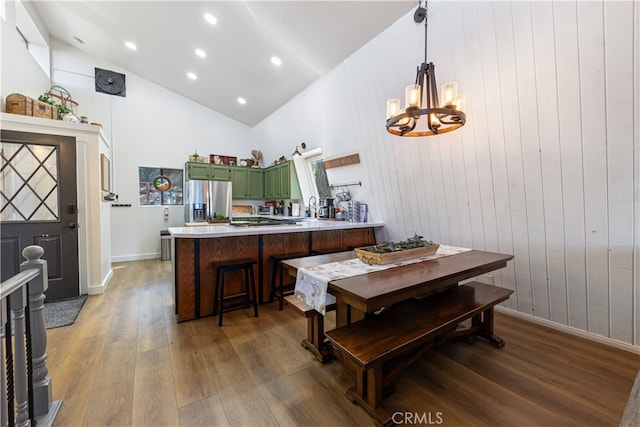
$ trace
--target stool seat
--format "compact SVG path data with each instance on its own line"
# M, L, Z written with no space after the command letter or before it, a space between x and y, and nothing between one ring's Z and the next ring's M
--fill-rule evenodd
M284 269L281 261L308 256L308 253L296 253L294 254L270 255L273 262L272 279L271 277L270 303L274 301L274 297L277 297L279 302L279 311L283 310L283 299L285 295L293 294L295 284L286 286L284 284ZM276 289L276 277L279 272L279 285Z
M321 249L312 251L312 255L319 255L330 254L340 252L342 252L346 250L342 248L328 248L326 249Z
M249 307L253 305L254 316L258 318L257 298L253 266L258 263L255 259L247 258L240 259L214 262L213 267L215 271L214 302L214 314L219 314L218 325L222 326L224 312L236 309L243 306L239 305L224 307L224 299L235 298L245 296L244 306ZM240 294L227 297L224 296L225 274L234 271L242 271L244 278L244 292Z
M257 260L249 258L245 258L243 259L234 260L215 262L213 264L214 268L227 269L228 271L232 271L242 269L252 265L257 264Z

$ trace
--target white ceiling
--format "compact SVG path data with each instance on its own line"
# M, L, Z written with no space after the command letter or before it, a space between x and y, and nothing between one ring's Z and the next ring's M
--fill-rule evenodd
M147 79L249 126L254 126L334 67L417 5L417 1L389 1L80 1L33 1L34 6L51 36L70 44L90 54ZM214 27L204 20L205 11L215 15L218 22ZM274 67L269 60L274 54L282 59L281 67ZM127 50L124 40L131 40L138 46L136 51ZM194 54L196 48L204 49L208 55L203 60ZM196 82L187 78L187 71L198 75ZM238 96L245 98L247 103L241 106L237 101Z

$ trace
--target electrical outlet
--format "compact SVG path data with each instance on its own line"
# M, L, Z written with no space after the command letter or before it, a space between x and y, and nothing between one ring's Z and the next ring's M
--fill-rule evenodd
M487 284L491 285L495 285L494 276L495 275L489 274L485 274L485 277Z

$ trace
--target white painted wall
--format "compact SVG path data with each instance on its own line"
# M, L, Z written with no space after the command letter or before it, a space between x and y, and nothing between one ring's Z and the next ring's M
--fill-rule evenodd
M2 111L5 111L5 102L6 96L12 93L20 93L35 99L50 88L50 78L43 72L26 48L24 43L17 33L16 28L16 3L8 0L5 4L6 20L0 19L0 82L2 105ZM36 24L40 29L41 35L48 41L48 36L36 15L32 13ZM25 7L30 11L31 5L26 3Z
M627 1L563 2L433 2L429 4L429 60L435 62L439 83L457 79L460 91L467 94L467 125L455 132L435 137L410 139L391 136L384 129L386 99L403 95L404 87L414 81L416 67L423 60L423 27L413 22L412 11L353 55L349 59L253 129L254 138L262 138L267 161L305 141L310 147L321 146L326 158L358 151L362 163L331 179L362 179L363 186L356 198L369 203L373 215L386 223L384 238L402 239L417 231L438 242L516 255L508 267L494 276L495 283L516 290L506 307L530 316L628 344L640 345L639 232L639 96L640 4Z
M113 172L112 192L119 194L118 204L132 204L130 208L111 208L111 238L112 260L116 262L160 257L160 230L184 224L184 206L169 207L169 221L164 220L164 206L138 206L138 166L183 169L189 155L195 150L207 158L210 153L218 153L250 159L250 150L257 147L251 145L250 128L124 70L85 54L71 46L54 39L52 43L53 67L52 81L65 87L79 103L78 113L87 116L89 121L102 123L113 144L109 154ZM126 75L126 97L112 96L94 92L94 67L112 70Z

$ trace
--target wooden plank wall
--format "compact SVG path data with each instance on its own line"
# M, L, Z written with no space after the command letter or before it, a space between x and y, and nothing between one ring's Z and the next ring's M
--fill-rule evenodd
M401 239L417 231L438 242L514 254L514 262L493 277L495 283L517 291L505 306L510 309L626 343L640 345L640 302L639 159L640 3L631 1L499 1L491 2L429 2L429 61L434 61L439 84L455 79L466 98L467 125L455 132L431 138L398 138L384 131L385 101L393 97L403 98L405 86L413 82L416 68L424 57L424 27L413 22L413 10L256 128L266 144L286 141L289 135L304 135L312 146L321 146L328 158L347 151L360 153L364 198L378 218L386 223L382 238ZM321 107L315 115L304 115L310 105ZM339 96L341 102L326 102Z

